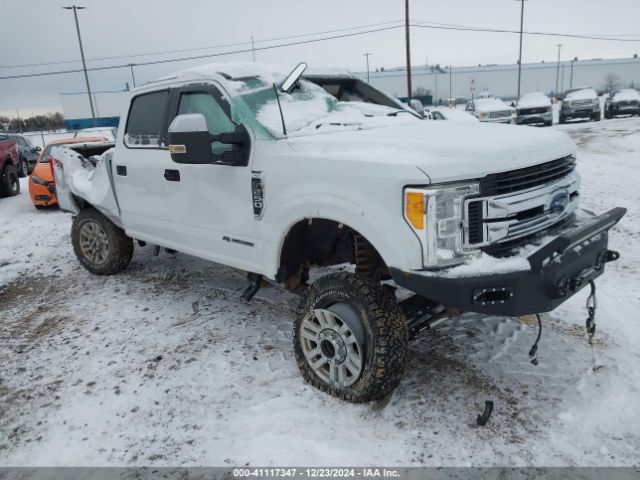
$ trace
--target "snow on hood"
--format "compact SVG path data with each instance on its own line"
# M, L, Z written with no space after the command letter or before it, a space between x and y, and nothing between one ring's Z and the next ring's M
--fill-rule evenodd
M612 100L615 101L636 100L640 100L640 92L634 89L625 89L615 93Z
M580 100L597 99L597 93L594 89L590 88L583 89L568 93L564 99L570 101L576 100Z
M439 112L448 120L459 122L478 123L479 119L472 115L462 110L456 108L446 107L429 107L429 111L435 112L435 111Z
M549 97L542 93L533 93L531 94L524 95L517 101L517 107L520 108L543 107L551 106L551 101Z
M416 166L431 178L433 183L479 178L491 173L502 172L550 161L575 153L575 144L563 132L528 128L512 125L426 121L419 121L362 130L345 127L313 135L293 137L287 140L293 150L302 155L319 158L341 159L366 163L381 163Z
M492 112L510 110L511 107L505 103L501 100L496 98L482 98L474 100L475 109L478 111Z

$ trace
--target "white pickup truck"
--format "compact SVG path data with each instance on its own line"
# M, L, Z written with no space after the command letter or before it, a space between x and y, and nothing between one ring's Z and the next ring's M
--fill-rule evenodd
M250 283L242 298L249 300L266 280L281 284L303 296L293 326L293 347L301 373L313 386L338 397L358 403L387 395L400 382L409 337L443 315L444 309L513 316L551 311L602 273L606 262L619 258L617 253L608 249L608 231L626 212L620 207L601 215L576 219L580 194L574 144L563 133L511 126L426 121L391 97L350 75L303 75L304 63L291 71L261 64L231 64L205 66L181 72L133 90L128 110L123 113L114 150L90 161L62 148L53 163L60 207L73 213L72 242L79 261L94 274L115 274L128 266L136 241L190 254L248 272ZM308 286L310 267L352 264L332 270Z

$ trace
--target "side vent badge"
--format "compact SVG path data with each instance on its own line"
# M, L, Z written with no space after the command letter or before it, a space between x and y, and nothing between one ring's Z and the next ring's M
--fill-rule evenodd
M264 211L264 179L263 172L257 171L252 171L251 187L252 195L254 218L261 219L263 215Z

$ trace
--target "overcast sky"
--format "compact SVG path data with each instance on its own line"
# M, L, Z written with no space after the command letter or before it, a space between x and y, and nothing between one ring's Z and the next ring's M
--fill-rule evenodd
M87 59L247 42L253 35L257 46L268 45L259 40L396 21L404 19L404 0L81 0L88 9L79 12L81 30ZM79 68L79 52L72 12L60 8L68 3L63 0L2 0L3 36L0 76ZM525 5L525 30L582 34L640 35L640 0L526 0ZM371 52L371 69L404 65L404 30L399 28L364 35L256 52L258 61L283 63L303 60L314 66L336 66L358 71L365 70L364 52ZM452 31L412 28L412 62L460 66L476 65L480 63L514 63L518 56L518 35ZM411 0L411 20L519 30L520 2L516 0ZM14 115L17 108L23 116L61 109L58 93L85 91L82 72L48 77L0 80L0 114ZM622 58L640 52L640 42L615 42L569 38L525 36L522 62L555 61L558 43L563 43L562 58ZM136 67L135 73L138 84L189 66L213 61L252 60L251 52L209 59ZM132 79L129 69L89 72L92 90L121 90ZM90 67L226 51L248 47L241 45L189 52L88 62ZM76 62L25 68L6 66L63 61Z

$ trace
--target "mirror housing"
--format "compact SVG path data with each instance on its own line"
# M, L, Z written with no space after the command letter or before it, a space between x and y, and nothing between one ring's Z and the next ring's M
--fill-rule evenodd
M415 111L422 116L424 116L424 113L425 109L421 101L417 99L411 99L409 102L409 106Z
M294 68L284 81L281 86L281 90L286 93L290 93L293 89L306 69L308 64L301 62Z
M235 131L213 135L209 133L207 123L204 115L198 113L194 114L184 114L176 116L169 126L168 133L169 152L174 162L184 164L220 164L234 166L246 166L248 162L247 147L250 141L248 133L245 128L241 126ZM233 149L217 154L212 153L211 142L218 142L229 145L233 145Z

